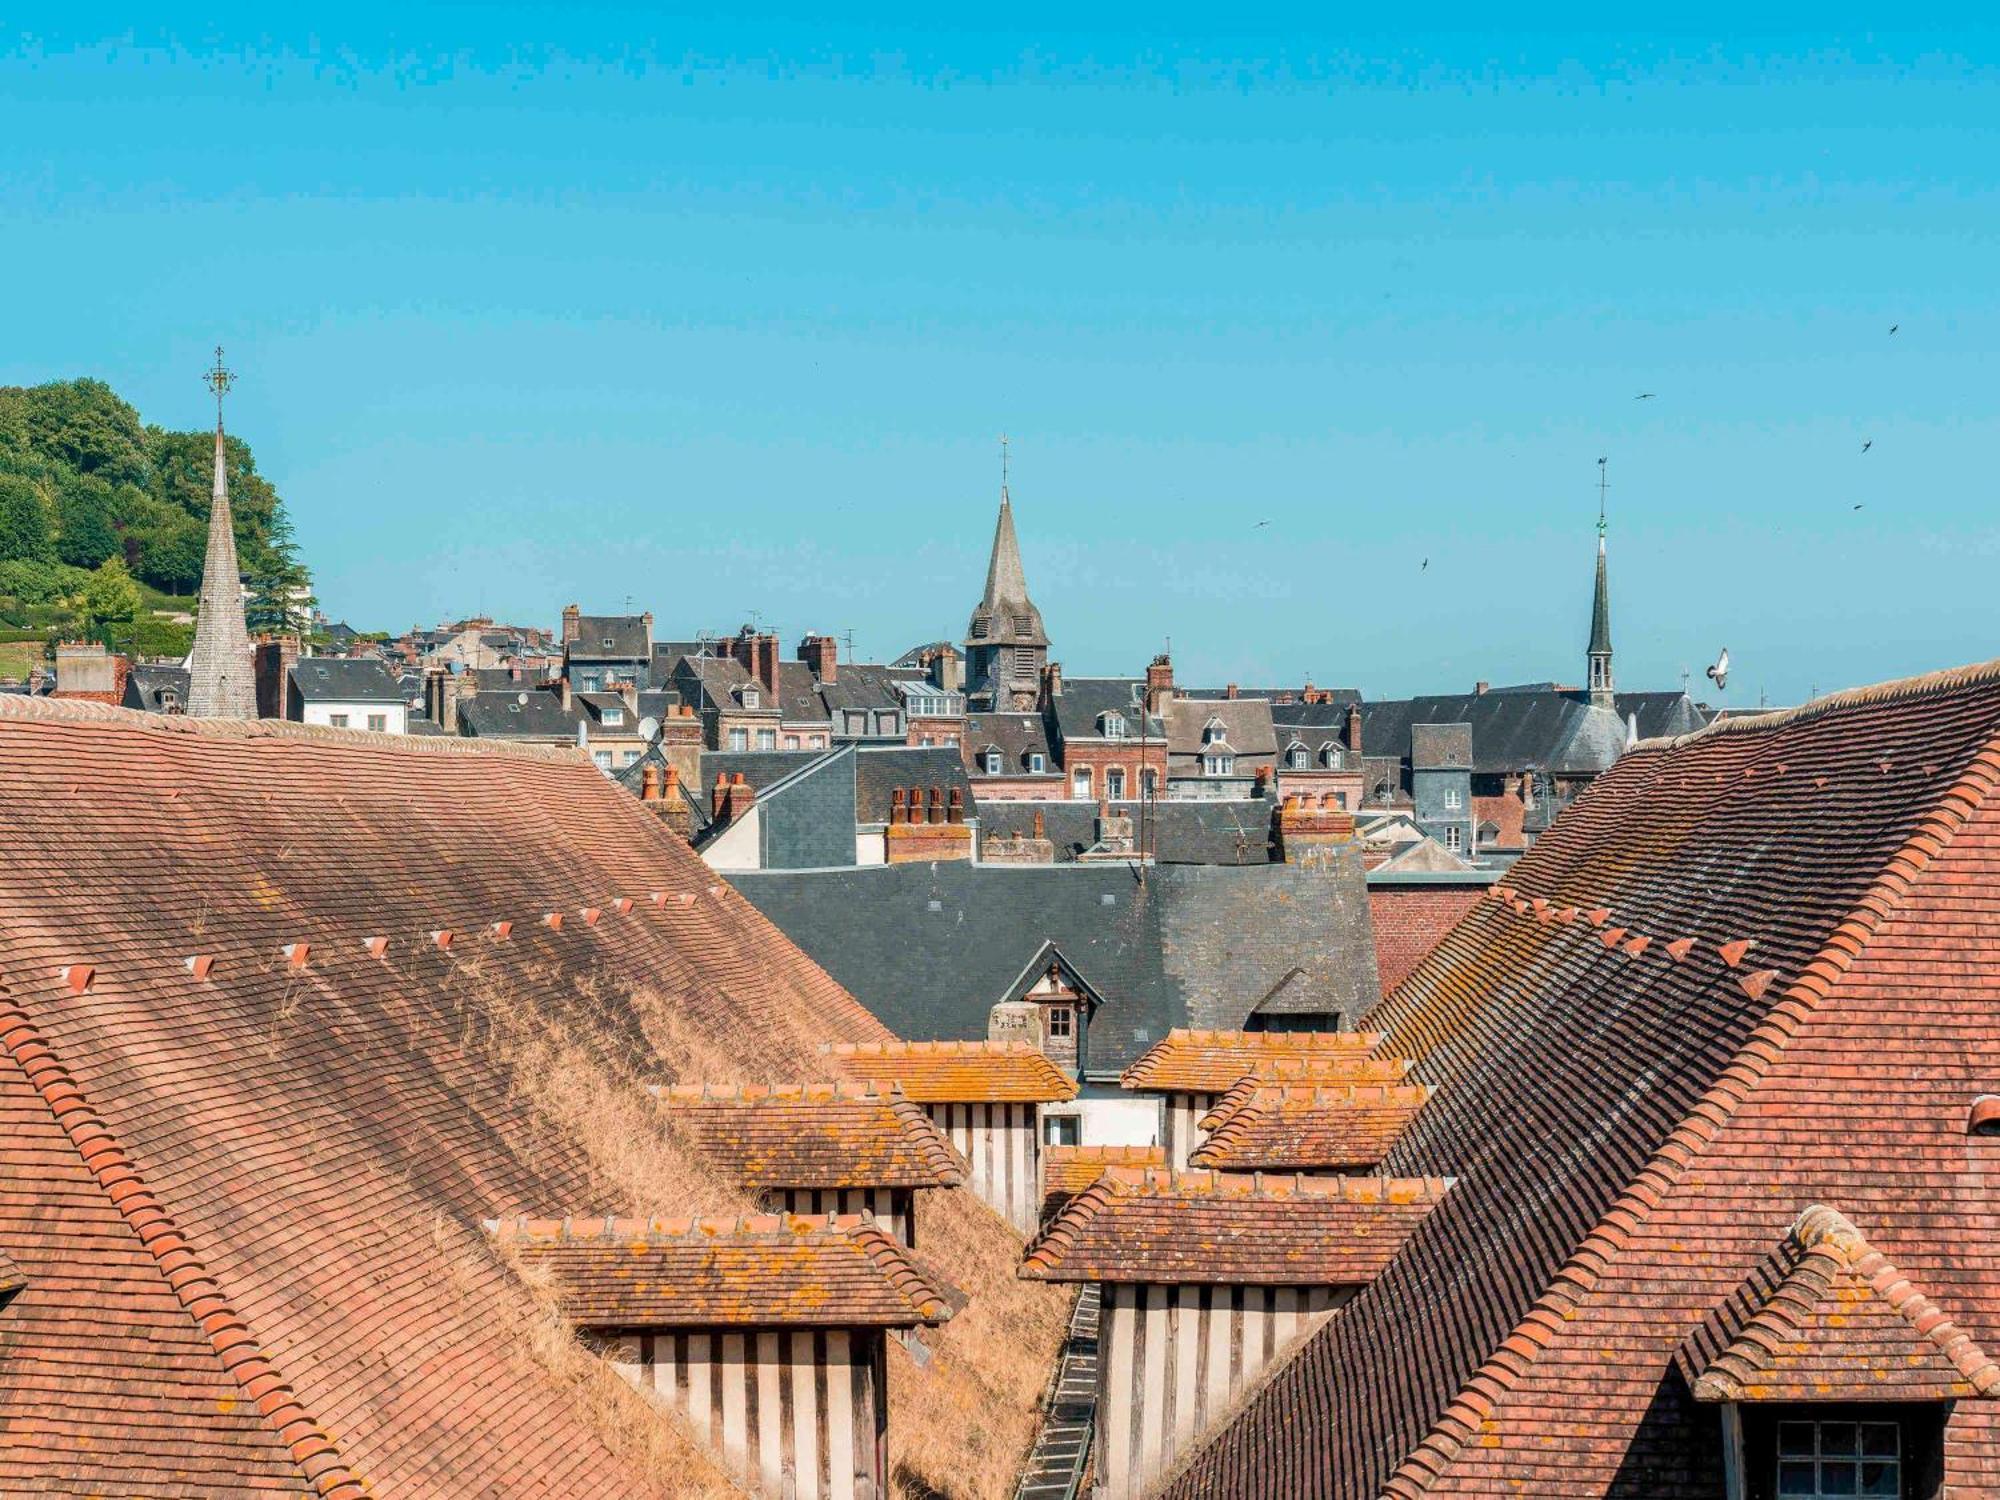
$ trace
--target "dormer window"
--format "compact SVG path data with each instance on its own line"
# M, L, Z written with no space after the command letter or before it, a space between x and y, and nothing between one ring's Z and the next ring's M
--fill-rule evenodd
M1204 773L1210 776L1225 776L1233 774L1234 756L1226 753L1211 753L1204 756Z
M1321 748L1320 757L1322 766L1329 768L1339 768L1342 753L1336 746L1329 744Z
M606 637L602 639L601 644L603 648L608 650L614 647L614 638Z
M1202 741L1204 745L1210 745L1218 743L1224 740L1226 733L1225 727L1219 719L1212 719L1204 727Z
M1032 752L1028 758L1028 767L1031 773L1040 774L1046 771L1046 758L1041 752Z
M746 686L741 691L740 698L742 705L746 708L757 708L760 704L760 696L757 688Z
M1112 740L1124 740L1127 734L1127 724L1122 714L1107 712L1099 716L1099 726L1102 737Z
M1309 764L1309 753L1303 745L1295 744L1288 749L1287 756L1287 763L1290 768L1297 769L1306 769Z
M1002 753L997 749L987 749L983 755L985 774L998 776L1002 770Z

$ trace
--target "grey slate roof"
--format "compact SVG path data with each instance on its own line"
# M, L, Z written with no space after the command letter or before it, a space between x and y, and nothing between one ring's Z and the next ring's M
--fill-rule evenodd
M954 788L962 794L967 819L975 816L974 796L958 749L954 747L858 747L855 760L856 818L858 824L888 823L894 787L922 787L927 798L930 786L940 786L947 804Z
M1165 737L1165 731L1160 718L1143 714L1144 679L1116 678L1064 678L1061 692L1052 700L1057 732L1062 740L1105 738L1100 717L1112 712L1125 722L1126 738L1136 741L1144 735L1157 742Z
M292 685L303 701L310 703L343 702L369 702L404 703L407 697L397 678L378 660L320 657L302 658L293 664L289 674Z
M987 1016L1046 942L1054 942L1105 998L1088 1035L1090 1075L1115 1075L1173 1026L1236 1027L1296 967L1304 983L1289 1005L1355 1018L1378 992L1371 920L1357 852L1349 848L1327 869L1282 864L1233 869L1198 865L1154 867L1140 884L1129 865L984 866L961 861L808 872L741 872L728 877L749 900L899 1036L911 1039L974 1039L986 1036Z
M1040 612L1029 597L1009 497L1003 487L984 593L968 624L967 645L1022 644L1045 647L1049 644Z
M1272 803L1262 800L1163 800L1154 801L1144 809L1154 856L1160 864L1261 865L1270 862ZM1053 843L1057 862L1070 863L1096 842L1097 803L1077 800L980 800L978 811L982 837L1031 836L1037 811L1043 815L1045 836ZM1112 803L1113 810L1132 816L1137 837L1142 809L1138 802Z
M167 706L162 697L162 693L172 693L173 703L183 710L187 702L190 674L188 669L182 666L136 663L130 668L121 702L123 706L151 712L165 712Z
M1288 687L1239 687L1235 690L1238 698L1261 698L1272 701L1275 716L1284 716L1292 710L1328 709L1343 714L1347 704L1361 701L1361 694L1357 688L1310 689L1316 694L1330 693L1334 701L1329 704L1308 704L1301 701L1304 688ZM1192 687L1176 689L1179 696L1203 700L1226 700L1229 696L1229 688Z
M1431 696L1363 703L1363 749L1368 756L1410 754L1410 726L1420 723L1466 722L1472 726L1474 772L1498 774L1527 770L1592 772L1608 768L1625 744L1625 716L1637 713L1641 738L1690 732L1708 721L1705 712L1680 693L1619 693L1616 713L1590 710L1587 693L1529 687L1468 694Z
M1176 700L1166 705L1165 713L1168 750L1173 755L1199 755L1203 747L1203 732L1211 719L1222 722L1228 747L1239 757L1272 756L1277 750L1277 738L1269 702L1262 699L1239 698L1235 700Z
M1028 772L1030 754L1039 753L1044 757L1045 770L1053 775L1058 771L1042 715L1032 712L991 712L970 714L966 718L962 744L978 775L984 775L983 762L978 759L989 746L1001 749L1004 775L1017 776Z
M579 616L578 637L565 645L569 660L586 662L603 661L647 662L651 654L646 621L641 615Z
M825 749L782 751L706 751L700 757L702 795L706 797L718 774L730 776L743 775L747 784L760 793L813 762L834 753Z
M461 734L483 738L520 738L575 741L577 714L562 707L558 693L545 688L516 687L512 692L479 693L462 701L458 709Z
M889 668L876 664L844 663L839 665L833 682L819 684L819 693L827 709L837 711L848 708L869 709L900 709L903 700L894 685L895 679Z

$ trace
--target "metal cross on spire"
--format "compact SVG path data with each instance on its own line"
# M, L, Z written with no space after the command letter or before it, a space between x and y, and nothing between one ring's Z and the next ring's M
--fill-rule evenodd
M1000 438L1000 442L1002 453L1002 488L1003 498L1007 495L1009 478L1009 448L1010 440L1008 435L1003 433Z
M1599 469L1600 511L1597 526L1600 542L1606 536L1606 493L1608 489L1607 467L1608 459L1601 456L1598 462Z
M219 344L215 350L215 365L204 374L203 382L214 392L217 404L218 428L222 421L222 405L224 396L237 380L235 374L227 369L223 362L223 349Z

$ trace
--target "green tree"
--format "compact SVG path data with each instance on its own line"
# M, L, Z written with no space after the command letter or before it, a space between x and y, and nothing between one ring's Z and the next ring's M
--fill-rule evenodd
M0 474L0 561L53 562L55 558L47 508L37 487L18 475Z
M169 513L145 533L128 533L128 538L137 544L128 550L136 554L131 560L135 572L146 582L168 593L187 594L195 592L199 585L205 561L206 529L191 517L178 513Z
M141 595L122 559L114 557L95 570L82 595L82 613L91 636L110 644L115 634L127 633L143 607Z
M146 452L146 434L135 411L102 381L82 379L65 382L52 382L27 390L25 418L31 441L39 452L79 473L93 474L111 484L128 483L144 486L150 481L151 471Z
M120 540L113 522L113 486L92 475L72 474L65 476L58 492L58 555L63 562L74 566L92 568L121 553Z

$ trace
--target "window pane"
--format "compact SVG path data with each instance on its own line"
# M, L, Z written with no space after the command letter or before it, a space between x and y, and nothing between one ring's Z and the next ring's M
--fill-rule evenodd
M1901 1494L1899 1464L1893 1460L1864 1461L1861 1467L1861 1495L1873 1497L1895 1497Z
M1824 1455L1852 1455L1858 1453L1859 1424L1844 1422L1824 1422L1819 1424L1820 1440L1820 1452Z
M1793 1497L1804 1497L1809 1500L1817 1495L1815 1465L1809 1461L1789 1461L1780 1464L1778 1493L1781 1500L1789 1500Z
M1861 1430L1861 1451L1864 1455L1873 1456L1895 1457L1899 1454L1898 1427L1891 1423L1864 1423Z
M1783 1422L1778 1425L1778 1450L1781 1456L1810 1456L1814 1453L1813 1428L1810 1422Z
M1854 1462L1836 1461L1822 1461L1820 1468L1820 1495L1825 1496L1850 1496L1858 1493L1858 1479L1857 1466Z

